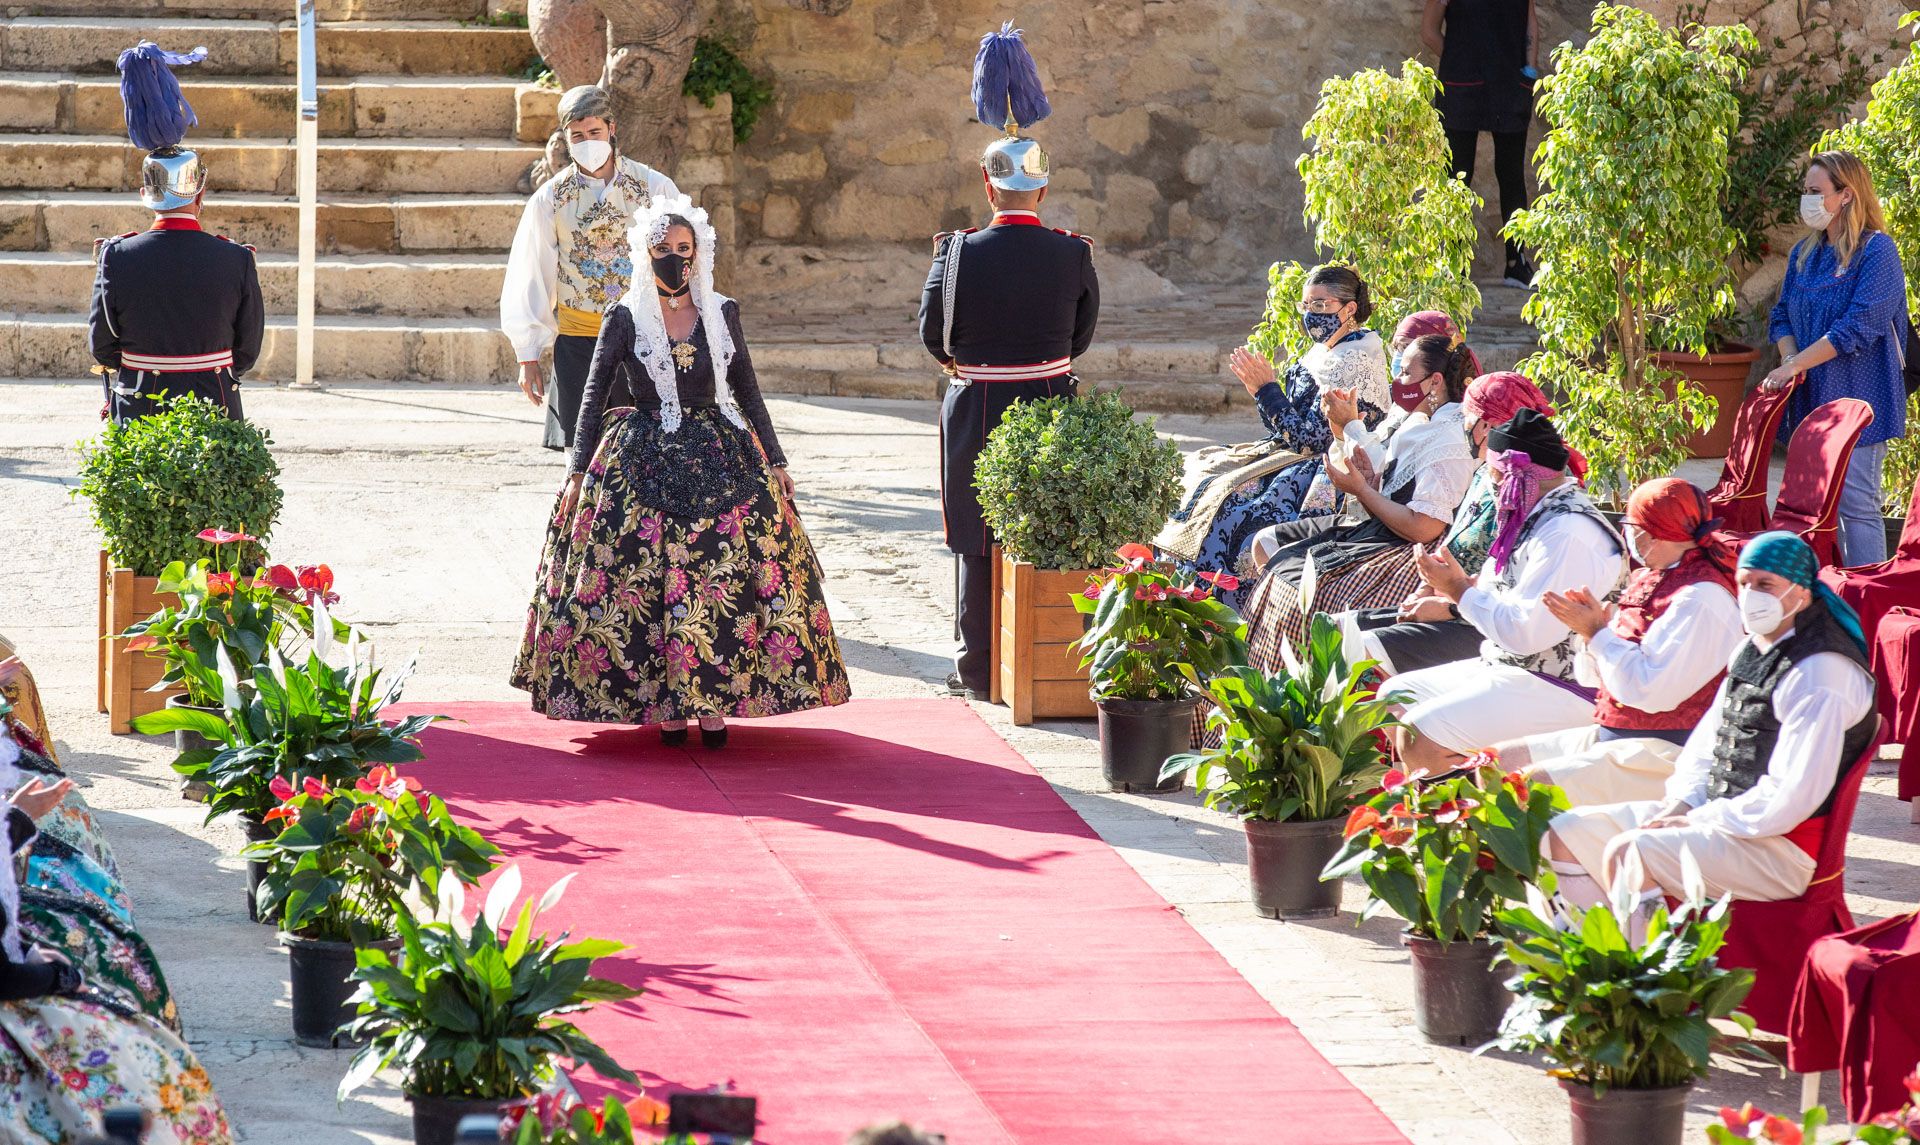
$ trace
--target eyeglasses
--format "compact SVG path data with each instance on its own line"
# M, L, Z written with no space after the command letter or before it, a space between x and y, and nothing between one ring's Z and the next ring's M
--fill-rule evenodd
M1326 299L1301 300L1298 304L1298 310L1303 313L1326 314L1336 313L1340 308L1347 304L1346 301Z

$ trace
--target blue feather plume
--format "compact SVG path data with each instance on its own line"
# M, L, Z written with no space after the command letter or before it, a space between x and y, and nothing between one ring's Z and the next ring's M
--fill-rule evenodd
M116 65L121 73L121 91L129 137L136 146L149 151L179 145L189 127L197 124L197 117L185 99L170 67L194 64L206 58L207 50L203 45L187 53L168 52L151 41L143 41L135 47L121 52Z
M994 127L1003 127L1009 119L1023 129L1047 117L1051 111L1034 59L1024 43L1021 33L1008 20L999 31L983 37L976 57L972 89L972 96L979 122Z

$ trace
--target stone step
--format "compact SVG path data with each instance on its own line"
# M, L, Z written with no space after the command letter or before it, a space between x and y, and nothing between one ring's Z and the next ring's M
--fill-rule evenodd
M0 20L0 68L8 71L111 74L119 53L143 39L153 40L174 51L207 46L208 58L188 71L196 75L292 75L297 63L296 31L292 20L95 18L91 17L22 17ZM321 23L316 31L317 64L321 75L520 75L536 53L529 33L523 28L466 25L444 20L382 20Z
M322 314L385 316L496 316L505 263L505 254L469 254L397 258L371 255L333 256L316 260L316 308ZM89 303L94 268L90 255L64 252L0 254L0 312L58 307L84 311ZM291 313L297 308L296 256L270 252L258 256L258 268L265 305L270 313Z
M5 10L19 16L54 16L160 19L243 19L276 20L290 18L292 3L265 3L261 0L32 0L26 3L8 3ZM441 20L470 21L484 19L488 11L488 0L316 0L316 16L320 21L381 20Z
M519 122L519 80L512 77L362 76L320 86L320 133L323 137L516 138ZM124 132L124 110L116 77L69 77L53 73L0 73L0 131L119 136ZM189 136L195 141L247 137L286 139L296 131L297 87L292 77L236 78L196 78L184 70L182 88L199 121Z
M459 196L339 194L320 198L317 213L317 244L321 254L431 254L445 252L502 252L509 247L525 201L519 194ZM131 191L46 193L30 191L0 192L0 251L91 252L94 238L146 228L153 217ZM223 193L216 187L206 202L203 220L207 228L253 245L262 252L297 252L297 202L289 198Z
M529 167L542 153L538 147L485 139L323 140L318 149L319 186L324 191L439 193L507 193L519 188ZM122 190L136 186L142 153L122 137L0 134L0 189ZM212 196L232 191L294 193L295 153L290 140L241 140L200 141L196 146L208 168Z

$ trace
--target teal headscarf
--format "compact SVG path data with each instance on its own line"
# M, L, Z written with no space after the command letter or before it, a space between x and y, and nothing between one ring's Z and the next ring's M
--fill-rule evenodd
M1869 653L1860 619L1856 612L1818 578L1818 560L1812 548L1801 537L1789 532L1776 530L1760 534L1747 543L1740 555L1737 567L1768 572L1810 589L1864 654Z

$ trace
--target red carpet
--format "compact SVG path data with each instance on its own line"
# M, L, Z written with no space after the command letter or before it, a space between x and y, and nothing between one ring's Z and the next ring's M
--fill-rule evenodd
M631 943L631 952L601 964L603 974L647 987L642 999L590 1015L583 1024L656 1092L728 1082L761 1099L762 1140L782 1145L839 1143L855 1127L896 1116L945 1133L954 1145L1018 1142L1058 1145L1246 1139L1306 1145L1400 1142L1405 1139L961 702L880 701L735 726L725 752L662 748L654 731L552 722L512 704L465 704L436 708L467 722L434 728L416 774L516 860L535 895L571 869L581 872L547 923Z

